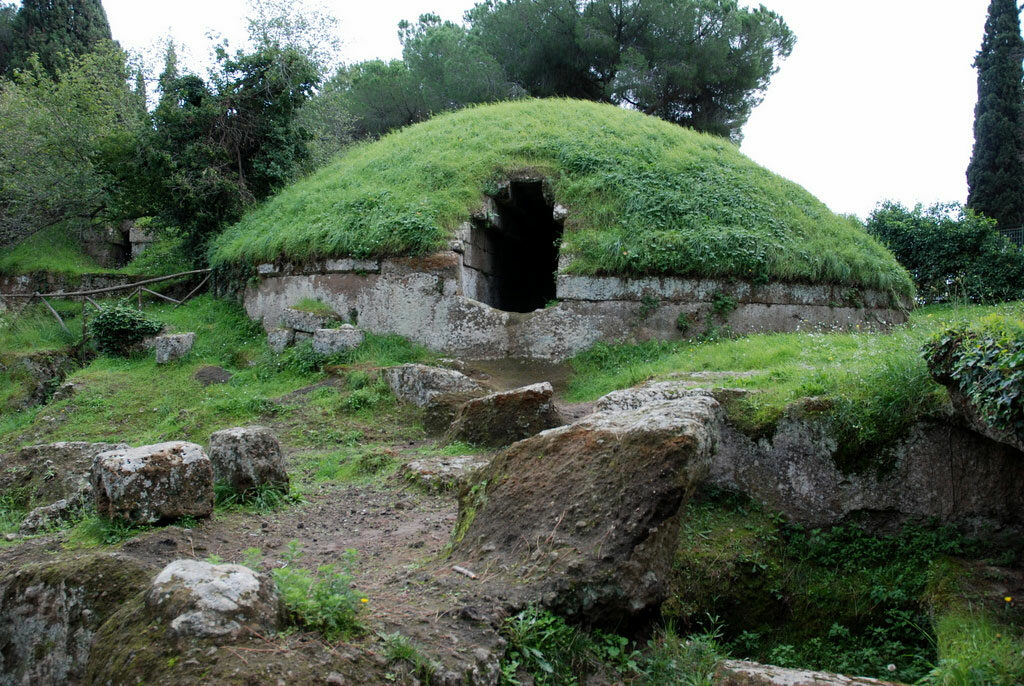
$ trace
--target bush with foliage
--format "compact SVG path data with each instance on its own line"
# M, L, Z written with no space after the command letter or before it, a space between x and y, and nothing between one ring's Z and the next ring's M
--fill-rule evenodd
M334 565L322 565L313 573L294 564L302 555L298 542L292 541L285 556L286 566L273 570L273 576L292 623L320 631L329 641L351 635L360 629L356 616L365 599L350 587L356 556L355 550L346 550L339 569Z
M148 336L154 335L161 331L163 324L129 305L118 304L101 306L98 313L91 323L91 330L97 348L101 353L109 355L127 355L131 349Z
M1018 317L991 315L973 326L953 327L937 335L924 346L924 356L933 375L942 382L956 386L966 396L985 422L999 430L1010 431L1019 436L1024 436L1024 325Z
M926 303L947 302L960 298L974 302L997 302L1024 298L1024 252L995 230L995 223L957 204L937 204L925 209L919 204L911 210L899 203L883 202L875 209L867 221L867 230L890 249L901 264L909 270L917 286L918 298Z

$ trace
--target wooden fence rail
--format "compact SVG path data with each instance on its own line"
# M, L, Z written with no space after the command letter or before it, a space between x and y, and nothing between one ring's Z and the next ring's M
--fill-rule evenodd
M130 291L127 298L137 296L140 310L142 305L142 292L147 293L175 304L175 309L181 306L195 295L210 279L210 269L200 269L159 277L152 278L128 284L84 291L68 292L59 292L42 294L37 291L31 294L0 294L0 298L27 298L26 306L35 298L39 298L49 311L57 320L66 333L71 333L58 312L49 302L46 298L68 298L79 297L84 299L83 306L83 340L87 339L87 322L86 303L90 304L98 310L102 308L89 296L126 291ZM155 292L143 286L199 274L206 274L205 278L196 287L180 300Z

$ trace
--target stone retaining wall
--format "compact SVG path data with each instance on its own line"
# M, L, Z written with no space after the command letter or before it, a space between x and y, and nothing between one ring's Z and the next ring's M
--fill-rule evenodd
M396 333L436 350L473 358L521 357L562 360L600 341L610 342L684 338L716 326L727 326L735 334L816 329L882 329L905 321L911 302L893 302L887 294L844 287L777 284L759 286L743 282L710 279L586 277L558 273L556 284L557 304L527 313L504 312L463 295L472 291L473 270L464 266L462 242L454 241L451 250L420 258L394 258L379 260L330 260L304 265L259 264L260 283L246 290L245 305L248 314L270 330L279 326L284 309L307 297L327 304L342 317L373 333ZM715 300L736 306L731 308L714 307Z

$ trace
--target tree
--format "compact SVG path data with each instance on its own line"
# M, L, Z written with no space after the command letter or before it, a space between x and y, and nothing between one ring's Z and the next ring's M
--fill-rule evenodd
M1024 299L1024 252L995 230L993 221L957 204L939 204L925 209L919 204L911 210L898 203L886 202L876 207L866 223L867 230L889 248L914 279L919 299L925 302L947 302L960 298L976 303Z
M138 142L134 159L120 165L130 177L123 182L133 185L131 215L153 214L182 232L190 256L201 261L204 242L227 223L237 220L248 206L269 196L294 176L306 152L306 134L295 124L298 109L310 96L320 76L315 64L298 50L267 39L250 52L238 51L231 56L224 47L217 48L217 68L208 81L179 71L173 45L167 50L164 70L159 79L160 100L152 116L152 126Z
M796 39L780 16L762 7L755 9L740 8L736 0L484 0L467 13L472 34L513 80L532 95L577 97L626 105L679 124L739 141L742 127L778 69L777 62L790 54Z
M513 97L517 90L506 78L502 68L473 38L464 27L449 21L442 22L437 14L423 14L416 25L404 21L399 24L399 34L403 47L403 61L411 73L414 81L420 85L425 107L429 113L457 109L469 104L496 101Z
M15 39L14 21L17 13L16 7L12 4L0 3L0 77L9 74L11 70L11 62L13 58L14 39Z
M139 124L138 102L126 85L128 74L125 54L111 41L96 43L93 53L69 58L66 68L57 70L57 80L52 80L38 57L30 58L26 68L10 81L0 81L0 244L11 244L49 226L71 220L91 221L105 216L110 203L112 185L110 177L105 174L101 160L111 143Z
M1013 228L1024 225L1024 93L1022 67L1024 44L1015 0L991 0L982 45L974 63L978 73L978 101L976 105L974 129L975 141L971 160L967 169L968 193L967 207L996 220L1000 227Z
M89 53L99 41L111 40L111 33L108 21L100 0L23 0L21 7L13 18L12 25L13 38L8 49L11 55L9 62L9 68L26 68L32 54L38 55L39 61L45 72L52 76L68 68L71 58ZM5 50L0 46L0 54Z
M351 113L356 135L379 136L390 130L421 121L434 114L463 107L470 104L521 97L522 91L509 81L500 65L477 42L463 26L443 21L436 14L423 14L415 25L403 20L399 25L399 34L403 47L403 59L386 62L375 60L355 64L343 70L333 79L340 103Z

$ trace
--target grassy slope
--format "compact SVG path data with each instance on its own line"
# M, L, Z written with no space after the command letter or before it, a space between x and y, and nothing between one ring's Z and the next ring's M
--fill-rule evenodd
M835 215L802 188L754 164L727 141L687 130L652 117L606 105L572 100L529 100L470 108L444 115L350 150L332 164L286 190L246 216L216 241L211 258L215 264L349 255L356 256L417 254L438 248L455 227L481 205L482 193L503 176L522 170L536 170L550 177L557 200L571 211L565 246L575 258L569 271L587 274L728 276L761 280L816 281L871 287L904 295L913 292L909 276L884 249L856 224Z
M282 357L269 353L261 327L250 321L238 305L203 295L178 310L169 305L148 305L145 312L166 323L171 332L193 331L198 334L193 352L180 362L158 367L151 353L130 358L99 357L68 378L85 388L69 399L28 411L0 414L0 452L33 443L62 440L123 441L140 444L171 440L188 440L205 443L212 431L249 422L267 414L288 415L289 405L278 398L326 377L315 369L315 360L302 359L308 351L297 347ZM392 337L371 336L351 361L358 362L364 357L384 365L428 358L426 351ZM201 366L220 365L235 375L229 383L204 387L191 377ZM14 331L0 328L0 354L26 346L21 327ZM39 313L37 341L42 347L63 338ZM348 400L349 392L343 398L355 412L375 400L370 391L356 392L357 401ZM297 432L312 434L321 427L303 425ZM80 322L69 318L69 328L80 332Z
M110 269L102 267L82 251L73 235L73 231L64 225L56 225L29 237L6 251L0 258L0 275L18 275L36 272L46 272L72 277L88 274L116 274L153 276L176 273L190 269L190 265L180 254L178 244L172 240L157 242L143 255L119 269Z
M1024 314L1024 303L1016 302L993 307L928 306L913 313L909 323L886 334L862 333L788 333L755 335L731 340L611 346L600 345L573 359L576 375L568 394L573 401L592 400L608 392L653 379L666 379L682 371L754 372L746 376L716 380L716 385L757 391L730 406L730 414L754 433L769 429L791 403L805 397L823 396L836 425L837 438L854 452L878 446L899 435L908 424L942 406L947 392L932 380L920 352L924 341L943 328L954 323L977 321L997 312L1020 319Z

